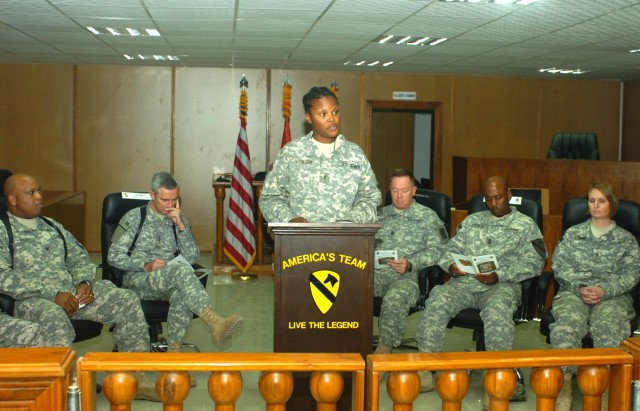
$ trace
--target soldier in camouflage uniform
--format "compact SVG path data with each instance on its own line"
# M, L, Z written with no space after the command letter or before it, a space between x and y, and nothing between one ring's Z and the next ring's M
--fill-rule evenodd
M125 271L123 286L134 290L141 299L158 299L170 302L167 325L167 338L170 351L180 351L183 339L189 328L195 312L211 330L214 343L224 345L230 340L234 333L241 328L243 321L237 314L224 319L213 312L210 299L203 286L195 274L191 265L197 261L200 255L189 221L180 209L179 196L180 189L175 177L166 172L159 172L153 176L151 184L151 200L146 207L146 216L143 224L140 228L141 211L138 207L126 213L119 224L122 229L116 232L108 254L108 261L110 265ZM167 264L178 255L185 258L187 263Z
M39 324L32 322L11 317L0 310L0 348L38 347L45 347L49 345L45 338L42 328Z
M83 246L57 221L41 217L42 197L39 184L33 177L22 174L14 174L6 180L5 185L9 221L13 238L12 248L9 243L9 234L4 225L0 225L0 291L9 295L16 300L14 312L15 317L35 322L40 325L51 346L71 346L76 334L68 318L92 320L115 326L113 336L120 351L149 351L150 346L146 323L138 299L133 292L116 288L110 281L93 282L96 270Z
M150 341L146 321L138 299L133 291L118 288L109 281L94 282L96 268L84 247L59 222L41 216L42 206L42 196L40 186L33 177L22 174L14 174L5 181L4 189L8 211L7 215L10 231L4 225L0 225L0 291L9 295L16 300L14 311L15 316L38 324L46 338L45 346L71 346L76 334L69 318L92 320L113 326L113 337L120 352L146 352L150 350ZM153 382L147 380L143 373L137 373L138 385L135 398L153 401L160 401Z
M348 221L356 223L371 223L376 221L376 211L381 202L381 196L376 179L369 162L361 148L355 144L346 140L340 133L340 109L338 100L334 93L324 87L314 87L303 98L306 119L313 129L308 135L290 142L282 148L264 182L259 202L263 214L267 222L325 222Z
M391 353L393 347L398 346L404 333L410 307L415 304L419 296L418 273L424 268L435 264L440 257L442 245L448 238L444 224L433 210L416 202L413 198L417 190L412 172L405 169L396 169L392 174L389 187L393 204L380 209L378 221L384 226L376 233L375 245L377 250L395 250L398 254L398 259L389 261L385 267L375 269L374 286L375 296L383 297L379 323L380 337L375 353L380 354Z
M450 319L466 308L478 308L484 324L486 349L491 351L512 349L515 328L513 314L521 301L521 281L540 274L547 255L541 232L532 219L509 206L511 193L505 180L500 177L490 177L485 184L485 197L488 210L468 215L448 242L439 263L440 267L451 274L450 280L443 285L436 286L431 292L417 328L417 336L420 352L442 352L446 326ZM467 275L454 264L451 253L473 256L492 254L496 256L500 268L489 274ZM428 385L430 374L423 380L424 386Z
M616 347L631 334L630 321L636 316L630 292L640 279L640 252L637 241L632 234L617 225L612 219L617 210L618 202L610 183L598 182L589 187L588 199L590 219L567 229L554 251L552 270L560 288L552 303L552 311L555 321L551 326L550 341L554 349L569 349L581 347L581 339L590 332L595 348ZM556 410L567 411L571 406L571 381L574 368L565 368L565 381L561 393L557 399Z

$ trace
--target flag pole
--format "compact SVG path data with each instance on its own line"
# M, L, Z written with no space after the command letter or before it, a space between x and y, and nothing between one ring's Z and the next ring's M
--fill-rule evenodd
M241 125L237 141L231 184L231 193L229 201L229 214L227 218L224 247L224 253L234 264L239 269L231 274L233 279L244 281L257 278L256 274L248 271L254 261L256 254L256 248L254 212L254 200L248 139L246 131L246 120L248 113L248 96L246 90L249 84L244 74L240 82L241 93L240 100L240 115Z

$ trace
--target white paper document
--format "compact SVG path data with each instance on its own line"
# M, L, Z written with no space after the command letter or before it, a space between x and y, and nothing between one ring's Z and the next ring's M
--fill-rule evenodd
M376 250L374 253L374 260L375 258L374 268L379 268L388 267L387 262L393 260L397 260L398 258L397 250Z
M469 274L490 274L500 267L499 266L496 258L493 254L478 256L469 256L451 253L452 258L459 269Z
M194 270L191 264L187 261L185 257L181 255L178 255L167 263L167 265L180 264L185 264L189 266L194 272L198 278L201 278L209 274L213 270L209 269L203 268L196 269Z

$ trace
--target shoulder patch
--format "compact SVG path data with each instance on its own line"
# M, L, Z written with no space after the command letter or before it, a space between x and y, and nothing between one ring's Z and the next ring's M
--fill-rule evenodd
M127 232L131 227L131 221L128 219L126 219L126 220L122 222L122 226Z

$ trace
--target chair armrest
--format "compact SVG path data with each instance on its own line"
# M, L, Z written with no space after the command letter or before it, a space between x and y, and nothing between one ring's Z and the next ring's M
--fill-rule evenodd
M5 294L0 294L0 310L5 313L9 315L13 316L15 300L11 297Z
M535 315L534 320L539 321L544 313L548 292L550 287L555 285L555 281L552 271L545 271L539 276L537 284L537 289L535 307Z
M522 295L521 300L522 302L519 313L516 316L516 322L520 323L527 322L534 317L535 297L536 297L535 292L537 285L539 277L535 276L525 280L521 281L521 291Z

